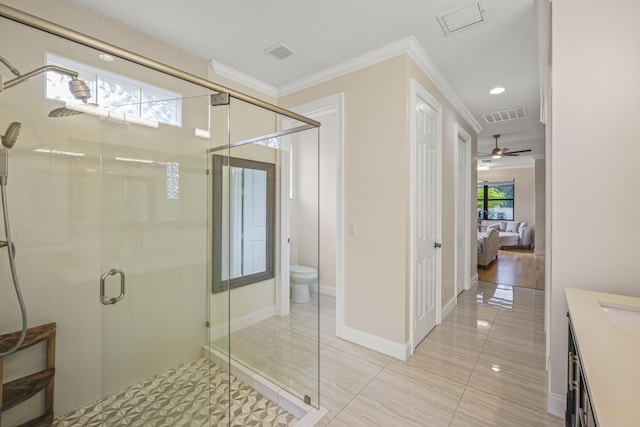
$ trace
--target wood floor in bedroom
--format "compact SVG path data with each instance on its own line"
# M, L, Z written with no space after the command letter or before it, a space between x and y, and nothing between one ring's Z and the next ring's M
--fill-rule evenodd
M478 267L478 280L480 281L545 290L545 267L544 256L535 255L532 250L520 249L510 249L506 250L499 250L498 258L495 260L485 269Z

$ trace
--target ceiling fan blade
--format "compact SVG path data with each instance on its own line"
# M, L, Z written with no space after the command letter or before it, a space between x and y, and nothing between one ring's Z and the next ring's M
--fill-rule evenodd
M530 152L533 150L529 149L512 151L508 151L510 150L506 148L501 150L503 150L503 155L508 155L521 153Z

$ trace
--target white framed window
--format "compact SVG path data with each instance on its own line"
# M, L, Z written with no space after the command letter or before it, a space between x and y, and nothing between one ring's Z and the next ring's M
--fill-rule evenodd
M176 126L181 126L182 95L178 93L144 83L94 67L48 53L47 58L47 65L55 65L79 72L79 78L85 81L89 86L92 96L87 102L97 104L102 109ZM69 76L49 71L47 75L46 84L46 98L72 102L76 101L68 89Z

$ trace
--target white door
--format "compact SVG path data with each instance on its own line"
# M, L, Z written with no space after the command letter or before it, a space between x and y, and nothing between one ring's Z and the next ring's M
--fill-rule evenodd
M245 168L244 171L243 189L244 195L243 199L244 203L243 210L243 243L242 247L243 255L243 268L242 275L248 275L264 271L266 270L267 232L267 207L266 203L267 187L267 172L263 170L254 170Z
M440 115L438 103L425 92L416 90L415 98L415 131L413 157L414 166L413 183L413 239L414 243L413 258L413 305L414 327L414 348L436 325L438 320L440 284L440 245L440 202L440 180L439 167L440 161L439 138Z
M469 276L469 258L468 249L470 216L471 210L469 201L471 196L469 190L470 186L469 182L470 168L469 164L470 152L470 137L456 124L457 142L456 183L456 283L456 295L458 295L466 288L466 281Z

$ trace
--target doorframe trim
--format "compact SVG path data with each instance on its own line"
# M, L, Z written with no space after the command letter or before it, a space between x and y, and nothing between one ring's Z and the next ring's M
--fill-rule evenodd
M417 344L415 340L414 296L415 244L414 234L415 212L415 205L414 194L416 178L416 170L414 162L417 140L416 129L417 119L416 114L417 100L418 96L437 112L437 124L436 137L437 145L436 176L438 180L436 189L437 193L438 208L436 212L437 241L441 241L442 237L442 160L443 108L441 103L435 98L415 79L411 79L410 84L410 155L409 159L410 167L410 193L409 197L410 203L409 209L410 213L409 226L409 291L410 301L409 305L410 337L410 351L412 355ZM442 249L436 252L436 287L436 325L441 324L442 306Z
M472 140L471 136L459 123L455 123L454 128L454 138L456 150L455 192L458 192L460 185L459 181L460 175L457 169L457 161L461 142L465 144L464 148L466 153L465 160L465 178L467 178L465 188L465 202L463 206L458 206L458 194L456 194L455 201L456 204L455 209L456 226L454 230L454 238L456 243L455 252L455 271L454 275L455 293L456 300L461 291L470 289L471 270L470 259L471 232L472 228L471 205L470 201L471 199L471 148ZM464 255L462 261L464 265L463 290L458 290L458 265L460 262L457 244L458 240L458 226L459 214L458 210L461 208L467 212L465 216L466 224L466 232L463 238L463 247Z
M310 117L330 113L335 111L336 115L336 229L336 249L335 253L336 273L335 293L336 301L336 336L344 339L344 315L345 311L344 296L344 244L345 240L344 221L344 110L344 93L342 92L290 108L291 111Z

